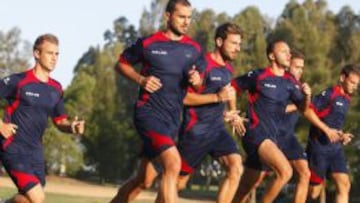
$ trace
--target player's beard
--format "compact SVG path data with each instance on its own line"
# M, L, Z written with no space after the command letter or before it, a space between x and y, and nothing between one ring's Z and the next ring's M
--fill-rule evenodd
M347 87L345 83L343 88L345 93L351 96L353 96L356 91L356 89L352 89L351 87Z
M173 33L179 37L180 37L186 33L184 32L182 32L174 26L173 25L170 21L169 23L169 28L171 31Z
M222 57L224 61L233 61L234 59L234 57L233 59L228 51L227 51L222 47L220 52L221 56Z

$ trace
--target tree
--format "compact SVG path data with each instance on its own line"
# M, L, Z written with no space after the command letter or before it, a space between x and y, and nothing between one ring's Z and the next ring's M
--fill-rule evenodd
M314 2L311 0L306 0L302 5L294 1L290 1L287 5L278 21L273 33L269 38L280 38L284 39L290 43L291 47L301 50L306 55L306 67L311 67L313 71L305 71L305 78L312 86L315 93L332 83L331 78L332 71L334 67L332 61L326 57L331 53L332 46L332 42L335 38L336 32L335 26L333 21L334 17L333 12L328 11L326 2L321 0Z
M0 78L13 73L20 72L24 70L29 66L28 62L30 58L31 54L31 50L29 42L25 41L20 38L21 33L20 29L15 27L9 30L8 32L0 30Z
M76 142L75 142L73 137L67 134L62 133L58 131L54 125L51 125L46 131L44 139L44 144L45 148L44 151L46 163L47 173L50 174L54 174L65 173L61 175L73 175L80 170L83 165L83 151L80 145ZM62 171L61 167L65 167L66 171Z
M233 20L240 25L244 32L244 36L243 41L241 47L242 49L239 55L239 59L234 62L235 67L242 68L235 70L237 74L246 72L252 69L265 67L268 63L265 51L266 49L266 38L269 32L271 31L270 26L264 18L257 7L250 6L246 8L238 14L234 16Z
M141 36L146 36L157 31L163 24L164 23L163 18L165 7L168 1L166 0L153 0L150 6L150 10L144 9L141 16L140 23L139 32Z
M333 50L331 54L331 57L334 63L341 66L348 62L360 62L360 55L359 57L360 52L358 48L360 44L360 16L355 14L349 6L344 6L336 16L335 21L337 29L337 33L335 41L333 44Z

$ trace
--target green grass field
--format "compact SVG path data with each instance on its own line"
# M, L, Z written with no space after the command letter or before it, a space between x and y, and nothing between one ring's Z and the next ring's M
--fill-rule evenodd
M67 195L63 195L50 193L46 193L46 203L105 203L109 202L110 199L108 198L102 198L84 197L73 196ZM10 197L17 192L16 191L15 189L7 188L2 187L0 190L0 198L6 198Z

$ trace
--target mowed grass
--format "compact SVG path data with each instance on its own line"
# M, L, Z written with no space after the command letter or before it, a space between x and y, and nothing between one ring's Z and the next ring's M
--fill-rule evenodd
M48 203L108 203L110 200L110 198L104 198L84 197L74 196L68 195L56 194L50 193L46 193L46 198L45 202ZM15 189L3 187L0 186L0 198L2 198L2 199L10 197L16 193L18 191Z
M83 197L68 195L50 193L46 193L46 198L45 202L48 203L108 203L110 200L110 198L101 198L87 197ZM188 191L184 191L182 196L182 197L187 199L180 200L180 203L195 203L210 202L207 198L203 199L201 198L197 200L192 199L193 195L195 195ZM15 194L17 190L15 189L0 186L0 199L5 199L10 197ZM155 201L153 200L147 200L141 199L143 200L135 200L134 203L152 203ZM209 196L209 194L203 195L205 194L200 192L201 196ZM199 196L199 191L198 194Z

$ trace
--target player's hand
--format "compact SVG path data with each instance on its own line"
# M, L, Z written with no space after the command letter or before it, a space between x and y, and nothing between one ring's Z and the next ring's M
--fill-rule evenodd
M231 100L234 100L236 97L236 92L234 88L229 84L224 87L218 92L217 93L218 99L219 101L217 102L227 102Z
M140 85L147 91L151 93L153 93L160 89L162 87L162 83L161 83L160 79L154 76L148 76L146 77L141 81Z
M6 139L16 134L18 126L12 123L4 123L0 124L0 132L2 136Z
M229 122L232 128L233 135L235 133L241 137L245 135L246 131L245 122L248 122L248 119L239 116L240 111L236 110L237 111L229 111L224 113L224 120L227 122Z
M311 88L307 83L303 83L302 86L302 90L305 95L305 96L310 97L311 97L312 92Z
M324 133L326 134L328 138L331 143L335 143L339 141L341 141L341 136L342 132L338 130L330 128Z
M199 72L196 70L196 66L194 64L191 69L188 73L188 79L190 84L195 87L199 87L202 85L202 81L203 82Z
M227 122L231 122L231 120L233 120L237 114L238 116L240 112L239 110L231 110L229 111L225 111L223 115L224 117L224 121Z
M82 135L84 133L85 127L85 121L83 120L78 120L78 118L76 115L73 121L72 120L71 127L72 133L78 135Z
M346 145L350 143L354 137L354 135L350 133L342 133L341 136L341 143L344 145Z

